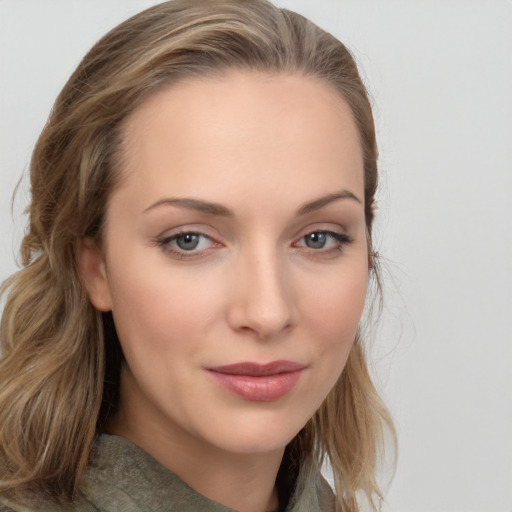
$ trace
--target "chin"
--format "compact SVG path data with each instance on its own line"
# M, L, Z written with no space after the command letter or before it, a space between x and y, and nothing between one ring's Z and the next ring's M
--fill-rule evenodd
M211 444L215 444L219 448L232 453L247 454L268 453L283 450L293 438L297 435L311 417L298 417L292 422L289 414L246 414L243 418L234 418L229 424L217 425L217 429L210 428L208 435Z
M296 434L289 436L282 436L270 435L267 433L261 433L258 435L252 436L242 435L244 436L235 435L230 439L220 440L219 447L225 451L236 454L245 455L250 455L270 453L284 450L288 443L294 438Z

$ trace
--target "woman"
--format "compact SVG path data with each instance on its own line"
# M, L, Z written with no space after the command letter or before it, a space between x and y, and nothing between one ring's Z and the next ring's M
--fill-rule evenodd
M271 511L358 510L357 495L363 493L376 508L382 497L374 478L384 426L393 427L367 373L359 327L370 281L378 284L377 263L371 244L377 153L371 107L353 59L340 42L302 17L261 0L247 2L175 0L150 8L116 27L93 47L62 90L32 156L30 226L21 248L25 267L3 284L7 299L2 319L0 387L0 498L6 510L208 510ZM336 497L318 471L326 457L333 468Z

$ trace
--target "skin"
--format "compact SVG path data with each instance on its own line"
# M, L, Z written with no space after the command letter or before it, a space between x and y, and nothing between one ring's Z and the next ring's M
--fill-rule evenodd
M127 363L122 370L120 410L109 426L110 432L131 440L205 496L242 512L262 512L276 507L274 484L284 448L316 411L342 372L355 336L364 305L368 274L367 243L365 233L363 165L357 130L347 103L327 84L307 76L231 70L223 76L183 81L151 96L124 123L123 179L110 198L101 250L93 240L83 240L76 255L92 303L101 311L112 311ZM282 397L268 401L247 400L232 394L210 377L207 367L250 361L264 363L278 360L295 361L305 366L296 385ZM193 204L168 202L177 198L205 201L229 210L227 215L195 209ZM177 234L182 232L203 233L195 250L179 249ZM351 240L342 243L326 233L324 247L312 246L308 233L332 232Z

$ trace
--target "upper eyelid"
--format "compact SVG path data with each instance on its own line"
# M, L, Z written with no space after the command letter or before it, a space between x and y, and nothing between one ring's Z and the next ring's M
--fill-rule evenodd
M186 234L195 234L203 236L217 243L224 244L229 244L234 242L237 237L235 233L230 232L224 233L213 227L208 225L191 223L168 228L160 232L154 239L157 240L169 239ZM332 233L353 238L349 233L351 231L337 221L329 221L325 222L313 222L298 229L293 229L294 232L280 240L284 241L286 237L293 243L311 233L318 232Z
M201 236L206 238L211 239L212 237L206 233L196 230L183 230L167 235L166 237L165 233L161 238L167 239L165 238L172 239L177 238L181 236L188 235L194 235Z
M200 229L189 228L191 229L179 229L179 231L173 232L167 234L170 230L165 230L162 234L157 236L156 238L161 239L170 239L189 234L193 234L205 237L214 241L215 241L215 235L211 235L204 231ZM343 229L339 231L333 228L306 228L301 230L296 234L293 237L294 240L298 240L303 238L309 234L316 233L324 233L344 236L348 236L347 232Z
M316 222L308 225L296 231L292 238L295 240L297 240L311 233L317 232L334 233L349 236L348 233L349 231L342 225L338 223L334 222Z
M158 234L155 238L159 239L170 238L181 235L188 234L195 234L204 236L212 239L216 239L216 234L213 234L213 229L205 228L204 226L196 227L192 224L193 225L179 226L165 229Z
M187 231L181 231L165 236L159 237L159 241L165 243L169 242L174 241L181 236L189 235L191 234L199 236L204 238L215 244L219 243L212 237L205 233L198 231L189 230Z
M321 233L334 236L347 236L349 235L345 232L339 232L332 229L312 229L314 230L309 230L304 233L304 234L300 235L297 239L301 239L311 234L316 233Z

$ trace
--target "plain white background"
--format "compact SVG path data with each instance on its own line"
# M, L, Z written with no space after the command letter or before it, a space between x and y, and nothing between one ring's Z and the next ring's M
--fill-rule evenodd
M387 511L398 512L512 512L512 201L512 2L508 0L318 0L282 0L277 3L302 13L333 33L353 50L374 101L380 148L381 189L377 241L384 258L387 284L383 324L375 337L373 349L377 382L396 420L400 445L396 477L388 491ZM26 175L31 149L60 88L88 48L106 31L130 15L157 2L138 0L0 0L0 281L16 269L15 255L25 225L21 213L29 198L25 178L11 213L11 196L20 176Z

